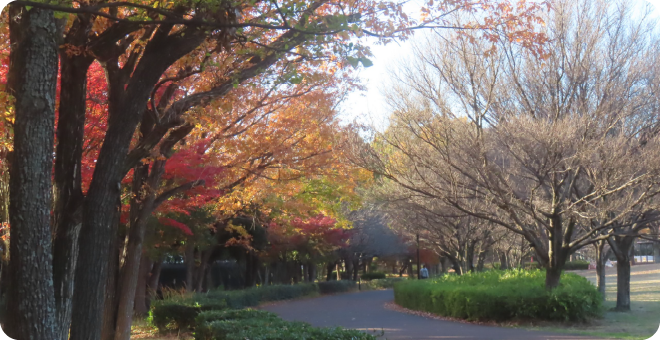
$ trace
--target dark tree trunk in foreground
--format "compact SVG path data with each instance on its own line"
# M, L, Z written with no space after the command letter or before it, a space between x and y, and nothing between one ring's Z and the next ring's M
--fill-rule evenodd
M630 311L630 280L631 260L630 255L633 245L634 237L630 236L615 236L607 240L611 248L617 259L617 300L615 310L618 311Z
M52 253L50 216L51 206L51 174L53 163L55 104L58 63L56 22L52 11L34 8L28 12L23 9L20 23L11 23L10 39L12 46L8 84L15 98L14 153L10 169L10 222L11 226L10 267L12 282L9 295L7 319L5 329L10 337L23 340L50 340L57 339L58 332L56 320L52 265ZM10 14L17 14L22 10L11 4Z
M54 231L53 276L57 313L57 322L60 328L59 339L68 339L69 328L71 319L75 271L78 254L78 238L81 224L82 212L81 206L84 198L82 191L81 163L84 140L84 132L87 92L87 71L93 59L85 54L71 55L65 48L60 50L61 78L61 88L66 90L60 92L59 115L57 129L57 142L54 175L54 198L53 227ZM81 46L87 38L89 22L82 16L78 16L69 30L65 43L75 46Z
M104 304L103 323L101 335L101 340L113 340L115 332L118 301L117 295L120 266L120 249L124 243L125 235L122 233L114 236L111 242L110 253L108 260L108 273L106 289L104 293ZM113 224L117 225L120 220L119 206L117 206L117 210L114 214Z

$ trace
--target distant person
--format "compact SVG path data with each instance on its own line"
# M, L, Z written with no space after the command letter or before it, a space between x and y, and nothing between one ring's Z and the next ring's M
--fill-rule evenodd
M421 279L425 279L429 278L429 274L428 270L425 265L424 265L420 271L420 277Z

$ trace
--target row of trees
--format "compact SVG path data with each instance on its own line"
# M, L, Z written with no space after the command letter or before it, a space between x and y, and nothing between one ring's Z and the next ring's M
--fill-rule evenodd
M9 191L0 189L10 222L9 280L3 279L8 308L5 329L13 339L129 339L136 296L156 277L161 256L168 252L184 252L189 269L187 282L198 288L215 248L237 244L252 253L258 240L246 218L256 220L297 247L296 256L311 258L346 243L341 216L334 216L346 195L350 197L361 176L342 161L342 129L338 126L335 106L355 83L353 67L370 64L364 37L375 36L383 43L395 37L407 37L413 29L455 27L447 19L447 13L463 12L473 17L459 25L483 32L482 37L506 36L537 52L545 38L533 32L541 3L486 1L428 1L419 19L406 15L400 3L372 1L273 1L257 2L197 1L139 1L117 2L87 1L13 1L3 12L2 38L6 84L0 96L4 118L1 124L3 178L9 173Z
M535 258L546 270L546 289L559 286L561 272L569 256L584 247L608 243L617 258L618 284L617 309L629 311L630 251L634 239L642 232L654 228L658 220L660 180L659 98L660 80L658 53L660 42L656 22L649 17L651 7L640 8L624 1L556 1L539 29L547 36L546 53L540 58L509 39L498 40L495 48L465 32L429 35L414 46L415 57L397 70L388 99L393 111L386 131L369 130L372 140L367 144L356 138L352 155L354 162L380 176L382 184L373 194L396 210L403 224L436 247L438 253L449 258L463 272L479 266L487 249L502 253L516 248L523 255L530 246ZM599 287L604 288L604 257L599 253Z

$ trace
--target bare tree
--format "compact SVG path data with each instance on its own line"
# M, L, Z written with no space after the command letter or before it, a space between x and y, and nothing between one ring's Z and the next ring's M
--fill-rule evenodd
M503 40L496 51L464 34L441 34L415 48L415 59L400 69L389 97L393 112L388 130L383 133L374 131L371 145L354 150L354 161L410 191L453 208L462 213L505 228L525 238L546 270L546 289L558 286L562 269L570 254L585 246L612 237L619 223L625 224L635 212L653 209L655 196L660 188L658 170L660 151L656 132L659 98L658 37L655 33L655 23L648 18L649 8L639 14L627 2L581 1L556 1L543 29L550 39L547 58L541 60L513 42ZM609 217L596 225L587 227L584 220L605 214Z

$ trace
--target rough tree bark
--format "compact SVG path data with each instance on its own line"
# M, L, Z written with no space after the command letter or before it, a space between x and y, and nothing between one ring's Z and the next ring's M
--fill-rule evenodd
M56 308L53 281L53 258L51 238L51 175L53 160L55 105L58 63L58 31L53 12L34 8L28 11L15 5L10 5L11 18L10 27L11 54L8 81L9 88L15 99L14 149L10 170L10 221L11 225L10 268L12 283L9 294L7 319L5 329L9 336L16 339L43 340L57 339L59 333L56 321ZM20 20L16 15L20 13Z
M117 301L118 282L120 269L120 248L122 248L126 237L122 232L113 236L111 243L110 250L110 255L107 260L108 262L108 272L106 290L104 293L104 304L103 323L101 335L101 340L113 340L116 325ZM116 226L120 221L120 208L121 202L117 202L112 223Z
M630 311L630 280L631 260L630 255L635 237L631 236L615 236L608 239L608 242L617 259L617 300L615 310L618 311Z
M66 89L60 93L59 115L57 129L57 142L54 172L54 179L53 242L53 275L59 332L58 339L68 339L69 327L71 320L75 270L78 254L78 238L81 225L82 213L81 207L84 197L82 191L81 164L83 147L87 92L87 71L94 58L84 53L77 54L69 52L67 46L82 46L86 41L90 24L88 15L77 16L67 33L63 46L60 50L60 61L61 67L60 88Z
M142 254L140 262L138 277L135 293L134 312L137 315L144 315L148 312L147 301L148 295L147 288L147 284L153 263L146 254Z

